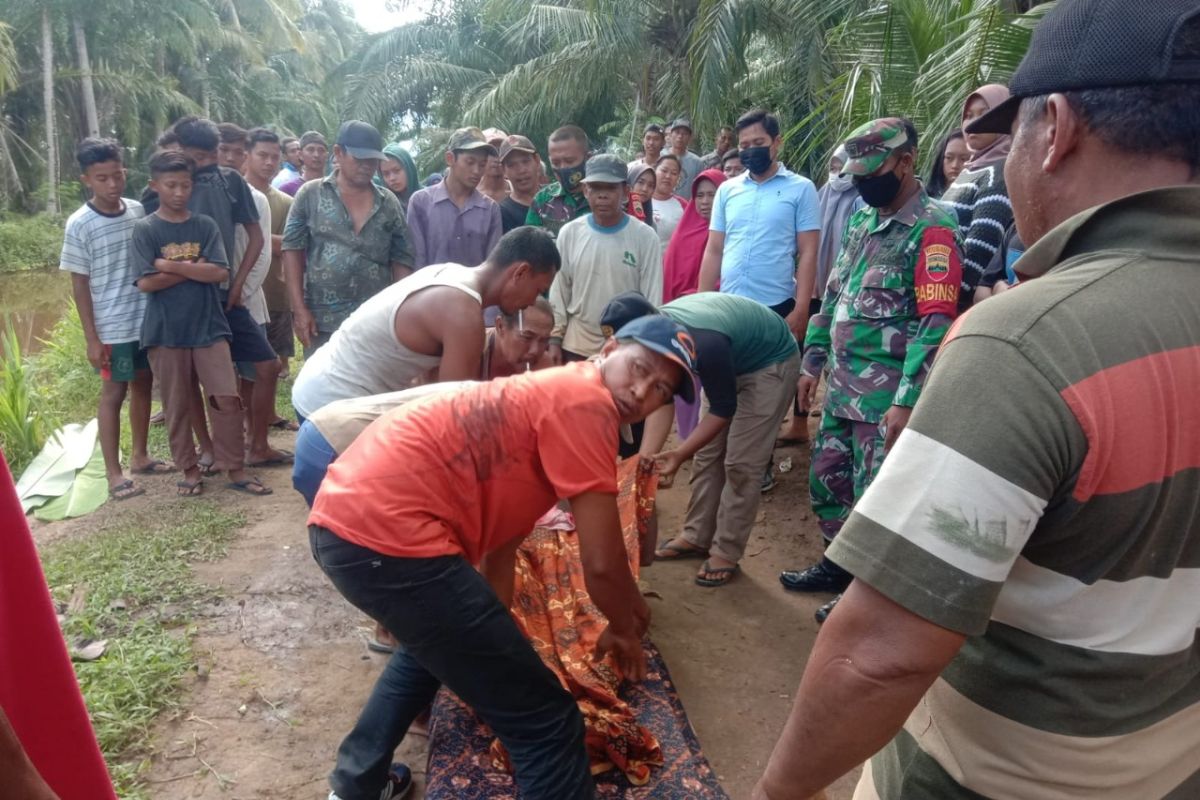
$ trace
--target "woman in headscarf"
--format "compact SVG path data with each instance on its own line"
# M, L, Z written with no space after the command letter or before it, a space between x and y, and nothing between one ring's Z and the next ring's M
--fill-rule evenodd
M383 150L385 157L380 163L380 174L376 177L376 182L392 190L406 213L408 200L419 187L418 173L412 156L398 143L393 143L386 146Z
M636 166L629 172L627 180L630 191L626 209L627 213L654 228L652 197L656 184L656 175L653 167L638 162Z
M960 307L970 305L987 267L1000 248L1005 233L1013 221L1013 214L1004 179L1004 165L1011 142L1011 136L996 134L978 134L967 131L964 136L971 156L964 169L940 200L957 215L963 248L963 281ZM978 89L966 98L961 115L964 131L968 124L1010 97L1007 87L997 84L989 84ZM990 295L990 289L980 286L979 299Z

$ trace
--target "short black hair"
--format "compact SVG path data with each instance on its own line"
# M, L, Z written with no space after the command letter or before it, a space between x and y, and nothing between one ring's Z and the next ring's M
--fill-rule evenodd
M1165 157L1186 163L1194 178L1200 171L1200 83L1172 82L1146 85L1090 89L1062 92L1070 106L1082 119L1088 131L1113 148L1131 154ZM1200 16L1193 16L1177 30L1172 56L1175 61L1200 61ZM1047 107L1048 95L1023 98L1019 118L1022 125L1040 117Z
M961 127L953 130L944 137L932 160L929 179L926 185L926 190L931 197L937 198L941 196L950 185L945 172L944 163L945 155L950 143L964 138L964 133Z
M180 145L186 148L192 148L209 152L216 152L220 139L220 133L216 125L210 120L193 116L187 116L177 121L173 126Z
M587 134L581 127L571 124L562 126L553 131L549 138L549 142L575 141L581 144L585 150L590 149L590 142Z
M681 171L682 169L682 164L680 158L673 153L667 153L661 155L655 168L664 161L669 160L674 160Z
M541 228L532 226L520 226L503 235L488 257L488 262L493 266L505 268L516 262L524 261L529 263L534 271L538 273L557 272L561 267L561 257L553 237L546 231Z
M735 147L726 152L721 159L722 166L727 160L736 159L740 160L740 150Z
M248 137L247 130L233 123L224 122L217 125L221 144L235 144L240 143L244 145L248 145Z
M279 138L281 148L285 149L293 142L299 145L299 137L291 136ZM255 128L251 133L258 130L266 130L261 128Z
M162 174L177 172L186 172L192 174L195 168L195 164L192 158L181 152L168 150L160 150L151 156L148 167L152 178Z
M280 138L275 132L263 127L256 127L247 132L248 149L252 149L257 143L273 143L282 145ZM299 141L293 138L292 141Z
M165 148L179 144L179 138L173 127L169 127L160 134L155 141L156 147L160 148Z
M739 133L743 130L760 123L768 135L773 139L780 135L780 123L777 116L762 108L755 108L741 115L735 123L735 132Z
M535 300L531 306L525 308L511 313L501 313L501 316L510 327L516 327L521 321L523 312L534 309L550 316L553 321L554 313L553 306L546 298L539 296Z
M76 151L76 158L81 170L85 172L92 165L113 161L123 162L123 156L120 144L114 139L89 137L82 140L79 144Z

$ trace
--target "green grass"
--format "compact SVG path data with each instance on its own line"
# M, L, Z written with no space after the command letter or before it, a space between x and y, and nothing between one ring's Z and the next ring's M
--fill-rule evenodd
M0 219L0 273L42 269L57 265L61 254L64 220L46 213L31 216Z
M160 713L177 708L183 676L193 667L189 624L197 604L212 597L214 592L196 581L190 563L221 558L244 520L241 515L222 508L210 500L174 504L169 515L160 508L130 510L100 530L47 547L42 555L44 569L55 600L65 604L82 595L82 608L68 615L63 629L68 641L104 639L109 643L105 655L93 662L75 662L76 672L101 747L120 798L145 798L139 777L145 768L152 725Z

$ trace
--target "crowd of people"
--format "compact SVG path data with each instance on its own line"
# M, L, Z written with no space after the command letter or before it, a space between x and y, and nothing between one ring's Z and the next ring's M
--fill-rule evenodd
M1162 2L1132 21L1109 0L1064 0L1037 26L1029 52L1009 85L986 84L962 99L961 128L939 142L926 180L917 169L925 138L906 117L872 119L835 144L821 188L783 163L780 119L756 108L716 131L713 151L696 155L691 121L646 125L635 161L596 151L587 131L564 124L540 147L524 135L468 126L451 133L441 169L421 182L411 155L364 121L346 121L332 140L184 117L161 136L141 201L126 198L122 147L108 139L82 141L77 160L92 198L68 220L61 267L71 272L91 362L101 373L100 436L112 497L121 501L144 490L122 471L119 412L128 393L134 474L179 470L178 494L199 496L206 475L223 470L231 488L257 496L272 492L250 469L293 463L293 484L307 503L313 557L344 597L379 623L375 646L393 652L355 727L339 747L330 798L401 798L413 782L392 751L445 684L489 724L506 749L524 798L593 797L578 709L508 616L515 551L543 513L565 500L576 520L587 591L610 623L599 643L630 681L641 678L650 611L629 571L615 503L617 458L653 459L664 487L690 461L690 495L683 527L656 544L656 560L697 559L696 585L716 590L736 580L762 494L773 489L776 441L805 442L815 414L808 496L827 548L821 560L780 574L783 589L830 596L816 614L823 626L786 728L753 795L758 800L810 797L865 760L858 797L1200 797L1200 674L1196 486L1200 468L1200 274L1197 270L1200 150L1200 15L1193 0ZM146 453L153 384L161 396L174 467ZM297 340L304 351L288 410L275 408L275 390ZM272 448L267 433L290 422L280 411L296 413L296 453Z

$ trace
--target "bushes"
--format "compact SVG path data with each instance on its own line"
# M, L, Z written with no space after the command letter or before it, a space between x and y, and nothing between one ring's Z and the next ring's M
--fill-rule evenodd
M40 214L29 217L10 217L0 220L0 273L47 268L58 264L62 244L63 220L48 214Z
M18 475L40 450L44 443L47 433L45 422L38 410L31 384L29 370L22 354L18 338L9 323L3 333L2 356L0 360L0 448L4 453L14 475Z

